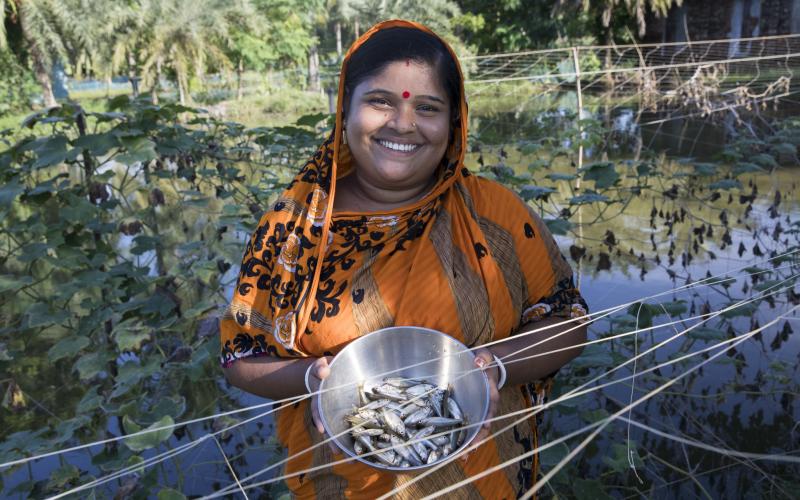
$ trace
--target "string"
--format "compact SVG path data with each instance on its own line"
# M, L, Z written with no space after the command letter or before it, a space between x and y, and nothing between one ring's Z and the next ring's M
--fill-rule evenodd
M572 398L587 394L596 390L601 389L613 384L622 382L632 377L634 378L638 375L635 374L630 377L627 377L601 385L592 389L579 392L577 390L590 384L599 379L602 375L592 381L590 381L573 391L550 403L542 407L542 405L536 408L542 409ZM289 478L299 474L312 472L319 469L334 465L338 463L343 463L340 461L338 462L334 462L330 464L318 466L314 468L308 469L276 478L266 482L257 483L257 485L252 485L251 487L258 486L275 482ZM653 368L641 372L642 375L650 372L681 361L689 357L697 355L710 349L705 349L677 359L663 363ZM514 414L505 414L486 421L489 422L499 419L506 418ZM283 462L285 462L298 456L308 451L308 449L307 449L297 453ZM320 446L335 438L331 437L316 445L313 447ZM712 319L726 311L722 310L707 319ZM437 466L432 470L426 471L423 476L433 472L439 468ZM252 475L244 480L243 482L247 482L247 480L260 474L264 471ZM230 487L229 487L217 493L222 494L229 492ZM406 483L404 487L408 486L417 480L416 477L412 482ZM700 324L698 324L686 330L684 334ZM611 373L617 369L616 368L603 375ZM470 427L481 424L474 424L469 426L463 428ZM465 451L465 453L474 448L471 447ZM779 290L773 293L778 293L784 290ZM439 467L446 465L446 463L442 463ZM267 470L274 468L274 466L270 466ZM531 409L526 409L521 412L525 412ZM644 352L640 357L648 353ZM349 461L353 459L347 459L344 461ZM534 410L534 414L539 412ZM214 498L214 496L210 496L209 498ZM725 341L726 342L730 342L733 340ZM345 432L338 434L341 435L345 433ZM738 305L730 307L738 307ZM746 304L746 301L741 302ZM446 434L453 431L448 431ZM664 326L662 324L658 327ZM527 416L522 419L528 418ZM397 491L391 492L396 493ZM519 360L514 360L513 362Z
M0 464L0 469L56 455L136 436L200 422L222 416L226 416L261 408L269 405L285 403L292 404L297 403L314 395L319 395L330 390L337 390L352 384L346 384L341 387L328 388L324 391L320 390L312 394L286 398L282 400L268 402L230 411L151 429L146 429L123 436L118 436L60 450L44 453L31 457L15 460ZM640 299L642 301L650 300L685 289L711 284L722 276L743 270L748 267L770 262L777 259L781 259L799 253L800 249L780 254L755 264L749 264L694 282ZM583 317L598 316L607 312L612 313L625 308L640 301L633 301L589 314ZM516 337L539 332L558 325L547 326L514 336ZM501 341L495 341L475 348L485 347ZM398 370L393 370L379 376L391 374ZM402 368L406 369L412 366Z

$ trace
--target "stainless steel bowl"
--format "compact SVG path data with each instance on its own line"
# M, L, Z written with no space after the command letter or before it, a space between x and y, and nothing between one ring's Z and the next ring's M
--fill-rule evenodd
M442 387L452 384L454 397L465 415L467 424L476 424L486 419L489 403L489 392L488 379L482 371L475 369L474 355L466 346L446 334L430 329L415 327L389 327L366 335L348 344L333 360L330 366L331 374L321 383L320 390L324 391L317 400L319 413L326 432L345 453L373 467L387 470L406 471L423 469L434 464L408 467L394 467L377 464L359 457L353 450L353 439L347 431L349 426L344 417L359 405L358 384L363 383L371 384L378 383L386 376L396 376L427 380ZM467 429L467 436L457 453L471 442L481 428L477 425Z

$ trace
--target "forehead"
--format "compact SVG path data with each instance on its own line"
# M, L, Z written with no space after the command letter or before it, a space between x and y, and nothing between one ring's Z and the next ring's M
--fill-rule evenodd
M427 63L409 60L391 62L378 73L364 81L356 87L355 93L366 92L374 88L381 88L400 94L406 91L410 93L412 98L416 95L432 95L447 101L447 95L438 73L434 67Z

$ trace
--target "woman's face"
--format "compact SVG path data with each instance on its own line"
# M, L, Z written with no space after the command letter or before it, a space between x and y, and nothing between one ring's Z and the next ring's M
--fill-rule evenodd
M396 61L386 66L379 74L362 82L354 89L347 114L345 131L359 179L381 189L394 190L408 189L428 184L447 149L450 132L450 102L434 68L428 64L411 61Z

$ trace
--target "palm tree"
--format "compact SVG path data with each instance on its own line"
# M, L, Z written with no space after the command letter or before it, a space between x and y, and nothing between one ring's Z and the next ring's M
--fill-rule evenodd
M233 41L232 37L234 26L242 21L252 9L249 0L193 0L190 7L185 0L142 0L142 9L148 12L152 19L152 32L143 42L142 53L143 57L142 74L149 74L153 68L162 63L168 64L174 70L176 87L178 88L180 103L185 104L188 98L189 76L192 71L201 77L209 65L226 71L231 69L232 64L226 53L226 48L232 45Z
M67 60L69 42L67 37L74 32L77 20L66 4L57 0L0 0L0 48L7 47L8 42L4 24L7 18L12 22L20 26L24 46L30 58L35 76L42 88L44 104L48 107L57 106L53 91L51 73L55 57Z

